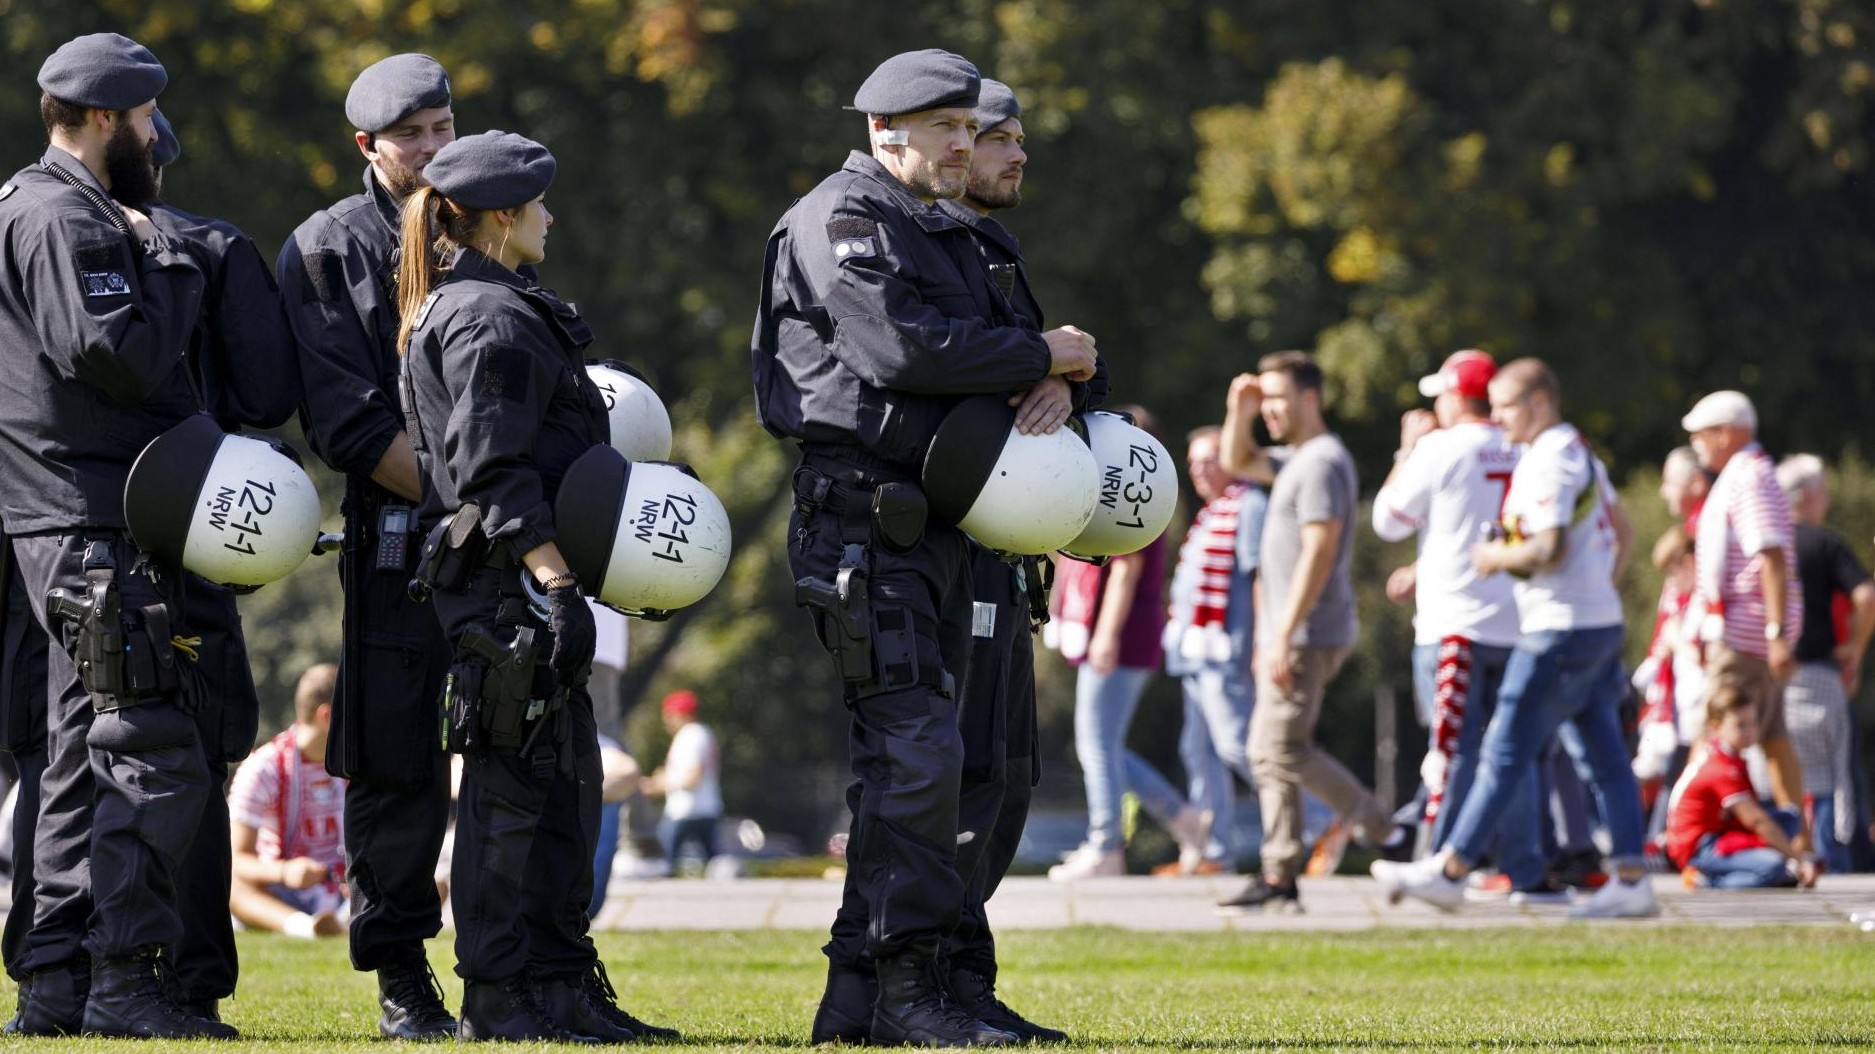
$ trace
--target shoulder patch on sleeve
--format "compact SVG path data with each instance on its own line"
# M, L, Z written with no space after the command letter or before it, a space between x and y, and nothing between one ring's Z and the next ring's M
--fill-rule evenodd
M504 345L498 345L487 350L483 357L481 382L479 390L483 396L505 399L525 405L530 400L529 383L531 372L530 356L521 349Z
M862 217L836 217L825 225L836 260L873 256L878 254L877 230L879 225L873 220Z
M302 265L302 301L307 303L316 302L331 302L338 299L347 286L340 257L336 251L321 249L304 254Z
M0 201L4 201L14 193L17 187L9 182L0 186Z
M132 292L129 277L131 266L126 245L121 238L105 241L84 243L77 246L74 255L82 289L87 299L126 296Z

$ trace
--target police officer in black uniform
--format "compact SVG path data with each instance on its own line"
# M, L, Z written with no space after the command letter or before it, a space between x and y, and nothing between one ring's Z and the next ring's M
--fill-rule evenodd
M278 427L293 415L299 396L297 357L274 275L252 240L229 222L192 215L158 200L148 212L155 227L194 258L206 281L201 314L191 339L189 359L210 413L227 430ZM232 860L226 797L210 794L197 835L181 863L176 882L184 935L173 951L172 993L177 1002L200 1016L219 1020L217 1002L233 993L239 968L228 904ZM199 639L195 664L206 689L195 716L213 787L226 787L230 767L250 753L259 727L259 701L233 591L184 571L191 632ZM157 136L153 154L159 176L180 157L181 143L161 109L153 115Z
M1096 369L1092 339L1071 328L1038 333L1020 326L992 286L968 228L934 204L964 192L976 127L980 75L966 59L930 49L896 56L874 70L852 104L867 115L872 145L790 208L770 238L752 354L759 419L771 433L802 444L789 546L799 599L811 610L817 635L836 660L853 720L850 744L854 773L847 898L828 943L829 989L846 988L873 961L879 992L868 1029L872 1042L994 1046L1018 1039L959 1010L937 972L942 939L956 927L965 892L955 864L963 746L957 724L955 676L964 670L972 615L966 537L951 524L925 521L918 483L924 451L946 413L963 395L1025 389L1051 375L1086 380ZM843 1033L853 1022L827 1022Z
M441 903L432 878L449 818L448 768L437 739L440 691L450 652L433 615L407 595L422 484L397 393L397 261L400 202L423 184L424 167L454 137L449 80L443 68L428 56L401 53L365 69L349 90L345 110L367 164L362 191L314 214L294 232L278 259L279 282L297 344L303 385L302 426L313 451L346 477L345 536L339 570L345 593L344 642L326 767L350 781L344 807L352 912L349 935L354 969L378 972L382 1036L445 1040L456 1032L422 945L441 929Z
M404 345L408 428L426 479L425 518L447 519L427 542L419 577L432 588L435 612L455 650L445 702L450 750L464 754L451 885L459 972L465 983L458 1038L621 1043L677 1033L647 1025L619 1008L587 932L601 777L597 733L586 685L595 646L594 619L558 546L553 501L569 465L609 436L604 399L585 371L583 353L593 334L571 306L517 271L542 260L551 219L543 199L557 166L544 147L520 135L493 131L459 139L439 152L429 167L430 187L419 190L406 207L400 289L409 334ZM444 258L417 248L447 244Z
M0 508L35 618L57 646L48 649L46 756L34 850L32 925L11 968L21 977L20 1012L8 1028L25 1033L232 1038L236 1030L173 1006L161 984L161 953L182 937L174 885L179 857L192 839L212 788L190 704L175 638L186 636L177 568L153 568L124 532L123 492L130 465L148 442L202 407L185 362L205 286L200 268L141 213L155 194L152 112L167 75L150 51L118 34L94 34L69 41L40 68L41 110L52 142L41 161L17 173L0 192L0 240L13 280L0 283L0 346L13 350L0 363Z
M961 718L965 747L964 787L960 809L960 827L976 835L959 846L959 869L967 888L959 926L947 942L947 977L953 997L979 1019L1033 1042L1065 1042L1068 1034L1029 1021L996 998L997 960L985 904L1013 863L1039 772L1036 765L1036 704L1031 628L1046 618L1046 599L1041 589L1044 559L1029 557L1011 562L974 543L970 553L976 603L995 606L988 635L975 637L965 680ZM1018 99L1006 83L984 78L977 110L979 125L970 178L962 198L940 202L941 209L971 229L988 272L1025 327L1040 333L1044 316L1029 284L1017 238L989 214L1019 205L1026 153ZM1095 408L1105 399L1108 381L1104 360L1085 385L1052 379L1011 397L1020 430L1045 433L1063 424L1072 412Z

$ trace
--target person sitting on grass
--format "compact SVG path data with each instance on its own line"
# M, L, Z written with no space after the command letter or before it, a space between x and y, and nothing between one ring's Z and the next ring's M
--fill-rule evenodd
M252 753L236 771L230 795L233 878L230 899L231 914L250 929L278 932L301 938L344 935L348 913L342 833L344 781L327 773L324 764L337 666L327 663L313 666L302 675L295 692L295 723Z
M1705 884L1721 889L1814 886L1820 868L1814 855L1799 852L1791 842L1798 828L1796 817L1782 812L1772 814L1761 805L1751 782L1743 751L1758 742L1758 718L1754 701L1737 686L1725 685L1716 689L1707 703L1708 737L1675 789L1668 826L1667 852L1691 885Z

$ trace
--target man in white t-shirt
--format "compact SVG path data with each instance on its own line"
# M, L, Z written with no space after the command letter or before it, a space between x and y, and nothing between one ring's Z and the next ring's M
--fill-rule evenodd
M1510 577L1479 573L1471 563L1471 549L1483 528L1499 523L1519 452L1490 417L1488 386L1498 370L1492 357L1479 350L1463 350L1448 356L1438 372L1420 380L1420 391L1434 399L1433 411L1413 410L1402 416L1400 447L1393 468L1373 502L1373 528L1382 539L1395 542L1417 534L1418 545L1414 576L1415 638L1412 660L1416 701L1431 733L1422 775L1426 786L1425 814L1431 845L1438 846L1476 777L1479 750L1519 628ZM1499 821L1495 858L1515 894L1530 896L1547 892L1539 826L1536 780L1522 780Z
M718 854L715 833L723 811L720 787L720 753L712 731L697 720L698 698L693 692L682 690L669 693L662 702L663 721L672 738L664 764L643 781L642 787L647 794L665 796L665 806L658 833L674 872L682 850L694 842L706 864Z
M273 931L304 938L344 935L348 913L343 846L343 803L345 780L329 775L324 765L338 667L329 663L312 666L301 676L295 691L295 723L253 752L235 772L229 798L233 867L229 911L250 929Z
M1462 904L1467 876L1489 847L1506 804L1534 766L1544 745L1564 720L1575 725L1610 839L1618 876L1570 911L1576 917L1631 917L1657 914L1659 909L1644 871L1643 834L1638 791L1626 754L1617 696L1605 691L1620 662L1623 614L1614 579L1626 557L1631 532L1602 466L1575 428L1562 420L1556 376L1540 360L1526 358L1507 364L1488 385L1493 417L1512 441L1528 445L1514 472L1504 506L1505 537L1474 545L1471 559L1479 575L1512 574L1521 630L1499 693L1498 710L1486 732L1477 780L1456 816L1439 853L1410 864L1376 861L1371 870L1394 899L1408 894L1450 911Z

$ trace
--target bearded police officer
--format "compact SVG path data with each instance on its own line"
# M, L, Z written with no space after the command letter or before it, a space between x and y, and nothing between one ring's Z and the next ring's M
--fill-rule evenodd
M182 936L174 889L178 854L194 835L211 787L197 730L185 706L180 654L170 640L185 636L176 568L153 568L124 532L123 492L130 465L148 442L201 408L184 363L205 284L197 264L143 215L155 191L152 112L167 75L150 51L118 34L96 34L69 41L40 68L41 112L52 143L40 162L16 174L0 193L0 238L10 279L0 283L0 346L11 350L0 369L0 507L36 618L58 646L48 649L47 756L35 842L33 920L12 969L21 979L19 1014L8 1027L21 1033L230 1038L236 1030L175 1008L161 987L159 953Z
M426 55L400 54L367 68L350 87L345 108L366 165L363 191L313 215L295 231L278 260L280 285L298 347L304 390L300 415L309 444L324 461L347 476L345 544L339 566L345 594L344 646L326 767L349 780L344 825L351 891L350 953L355 969L378 972L383 1036L446 1039L456 1031L425 957L423 942L441 929L440 901L432 880L448 816L447 768L438 740L439 700L450 653L434 615L408 596L421 487L416 457L406 434L398 392L396 277L400 202L424 183L423 167L454 136L449 79L441 66Z
M1036 716L1031 617L1045 617L1039 557L1011 564L981 545L971 545L971 572L976 603L995 605L989 634L975 637L961 697L965 760L960 828L976 835L959 846L959 868L965 883L965 900L959 927L947 943L951 994L978 1019L1030 1041L1063 1042L1067 1034L1028 1021L996 998L997 961L985 906L1013 862L1027 818L1035 778ZM963 197L939 203L945 213L968 227L995 286L1027 329L1041 331L1043 316L1025 273L1019 242L991 213L1019 205L1026 157L1019 101L1006 83L985 78L976 112L979 124L969 179ZM1073 411L1096 408L1105 398L1108 377L1104 361L1085 385L1052 377L1009 399L1017 408L1017 428L1025 432L1053 432ZM1040 603L1030 609L1031 590Z
M889 58L862 84L852 107L866 114L872 153L857 153L787 212L769 240L752 354L759 418L772 435L802 444L788 548L798 594L837 666L852 719L852 825L846 900L827 946L830 987L848 984L870 958L880 987L868 1034L872 1042L968 1045L1012 1043L1016 1036L977 1021L951 1001L937 972L941 940L957 925L964 887L955 865L963 746L958 732L954 676L964 670L971 610L966 538L951 524L925 521L919 466L936 428L960 396L1029 388L1050 375L1083 381L1095 372L1092 338L1069 328L1038 334L1009 320L994 324L997 297L968 229L934 204L964 192L977 125L978 72L959 56L928 49Z
M292 417L299 395L297 358L273 273L251 239L228 222L196 216L158 200L148 213L155 226L195 260L206 281L201 311L190 341L189 366L197 379L207 409L225 429L277 427ZM217 1001L234 993L238 964L228 903L232 859L227 802L222 794L209 795L198 832L181 862L176 882L184 935L174 949L173 996L182 1006L201 1016L218 1020ZM213 787L226 787L230 765L244 759L252 748L259 726L259 702L233 591L185 571L192 634L200 638L196 664L206 689L195 717ZM161 109L152 114L157 136L153 153L160 191L164 172L180 158L181 143Z

